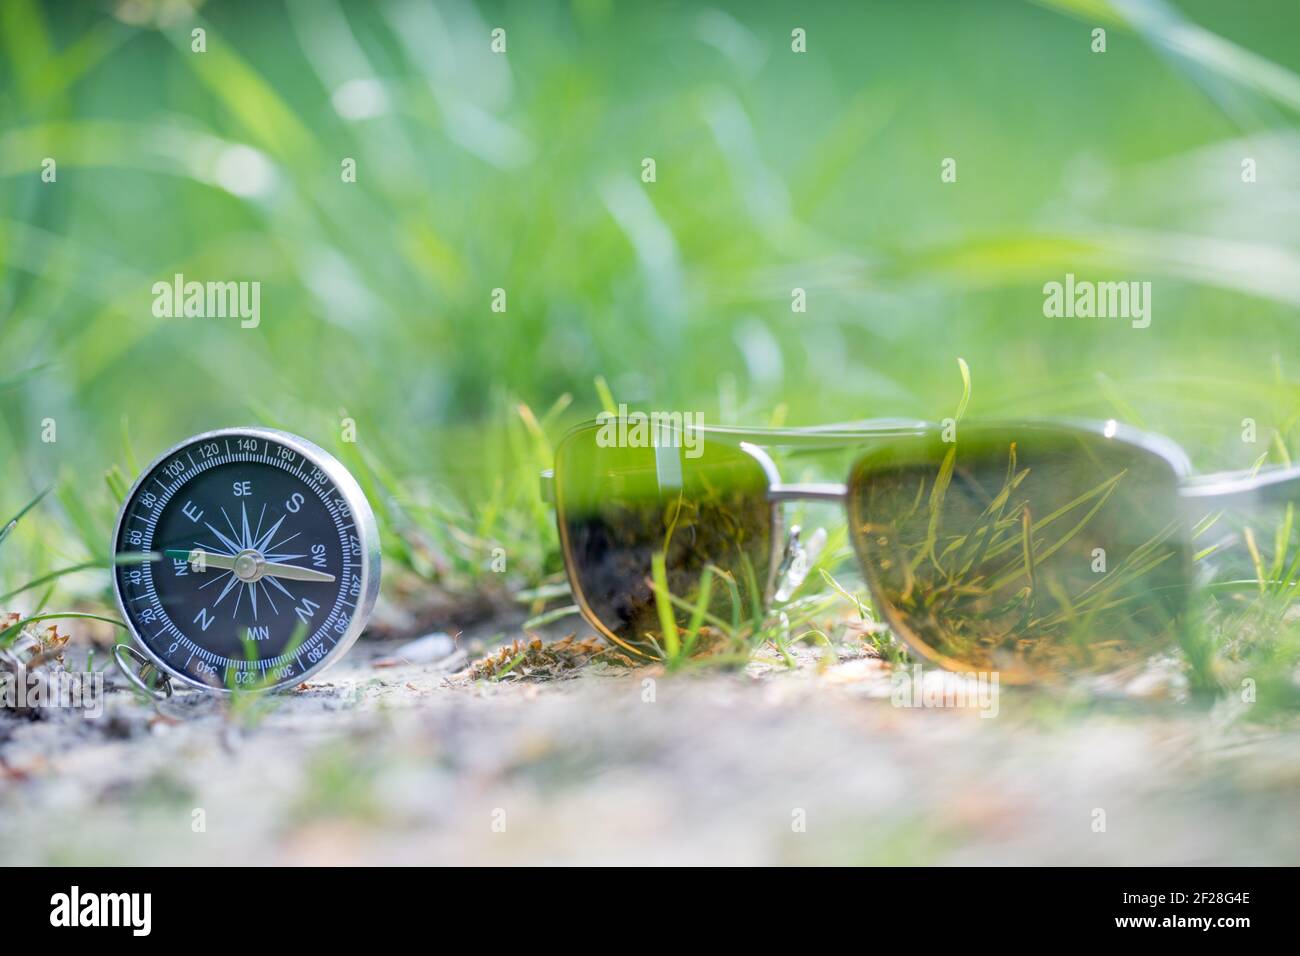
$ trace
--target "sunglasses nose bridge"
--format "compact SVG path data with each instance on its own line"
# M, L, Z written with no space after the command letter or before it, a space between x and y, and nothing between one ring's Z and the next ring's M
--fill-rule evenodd
M801 527L794 524L787 534L784 548L778 552L774 550L774 566L777 553L781 556L779 566L775 567L773 578L776 588L774 598L779 601L787 601L803 582L827 541L825 528L818 528L804 545L801 541ZM767 499L775 506L788 502L809 501L842 504L847 502L847 486L836 483L801 483L785 484L775 480L768 486Z
M838 483L814 483L795 483L791 484L775 483L768 488L768 500L774 502L813 501L824 501L841 503L847 500L848 489L846 485Z

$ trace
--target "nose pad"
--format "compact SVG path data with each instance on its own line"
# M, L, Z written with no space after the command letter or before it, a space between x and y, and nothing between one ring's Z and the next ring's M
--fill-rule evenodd
M827 540L827 534L824 528L817 528L810 537L806 545L801 542L801 526L795 525L790 528L782 562L778 570L778 589L775 595L775 600L781 602L788 601L806 578L810 568L814 564L824 547Z

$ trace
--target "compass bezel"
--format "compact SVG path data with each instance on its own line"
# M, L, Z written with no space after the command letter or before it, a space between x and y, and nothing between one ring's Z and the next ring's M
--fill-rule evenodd
M361 585L360 594L346 630L322 659L291 679L256 689L250 692L277 692L309 680L339 660L357 640L368 622L378 595L381 577L381 554L377 524L369 502L356 479L332 454L305 438L282 430L256 426L235 426L195 434L170 447L150 462L138 475L125 496L112 532L109 555L115 555L124 524L128 519L128 509L142 485L166 460L196 443L224 438L255 438L274 442L295 451L325 474L351 513L361 553L359 560ZM114 563L111 574L117 607L134 643L159 671L189 687L220 694L234 694L232 688L204 683L168 664L157 655L138 631L134 620L127 610L118 568Z

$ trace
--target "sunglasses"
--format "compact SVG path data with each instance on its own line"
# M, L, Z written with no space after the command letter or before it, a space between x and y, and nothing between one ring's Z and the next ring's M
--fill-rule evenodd
M842 503L854 552L878 615L917 657L953 671L997 671L1003 681L1023 683L1118 671L1174 649L1182 636L1192 584L1192 526L1210 510L1284 501L1300 487L1300 468L1192 476L1187 456L1172 440L1116 424L1038 421L949 426L889 419L803 429L688 428L662 423L652 428L611 419L578 425L557 444L553 471L542 473L544 494L554 504L564 563L576 603L588 622L609 641L640 659L664 658L667 632L707 620L760 620L772 599L789 546L783 531L783 506L798 501ZM784 484L769 450L841 449L853 455L846 484Z

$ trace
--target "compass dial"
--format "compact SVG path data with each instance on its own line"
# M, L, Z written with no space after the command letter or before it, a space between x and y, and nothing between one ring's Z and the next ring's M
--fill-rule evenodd
M280 687L295 684L316 673L343 654L363 629L379 589L379 553L372 511L355 480L331 455L301 438L271 429L239 428L198 435L162 456L135 482L119 518L114 551L127 560L114 569L114 584L122 614L148 657L165 672L184 681L215 690Z

